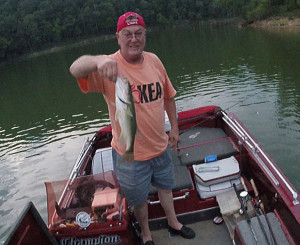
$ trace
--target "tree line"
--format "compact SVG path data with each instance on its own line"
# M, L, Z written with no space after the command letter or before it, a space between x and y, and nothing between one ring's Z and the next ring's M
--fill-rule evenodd
M114 32L116 29L116 24L119 16L128 11L133 11L141 14L144 18L147 26L155 26L173 24L178 24L187 21L196 21L217 18L241 17L247 20L253 20L262 19L281 12L298 9L300 5L300 0L0 0L0 61L38 50L48 45L55 44L75 38Z

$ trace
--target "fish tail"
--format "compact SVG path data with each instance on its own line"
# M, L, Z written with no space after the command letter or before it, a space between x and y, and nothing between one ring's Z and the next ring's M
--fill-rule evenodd
M134 161L134 156L133 152L124 152L124 153L120 161L121 162L128 162L133 163Z

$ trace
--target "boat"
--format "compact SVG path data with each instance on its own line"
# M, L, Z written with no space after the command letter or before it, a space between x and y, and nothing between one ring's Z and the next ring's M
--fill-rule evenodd
M168 231L166 219L155 188L151 187L148 199L149 223L155 244L223 244L270 244L280 245L289 244L293 245L300 244L300 208L298 192L276 164L234 114L227 112L216 106L206 106L177 113L180 133L180 141L176 150L172 151L176 183L173 193L174 205L179 221L195 230L196 238L189 240ZM48 223L46 226L32 203L28 204L5 244L59 244L63 245L80 244L104 244L137 245L142 244L139 225L120 188L112 166L111 146L112 132L111 125L97 131L92 139L87 139L81 150L68 179L45 183L47 192ZM167 117L166 119L166 133L170 129Z

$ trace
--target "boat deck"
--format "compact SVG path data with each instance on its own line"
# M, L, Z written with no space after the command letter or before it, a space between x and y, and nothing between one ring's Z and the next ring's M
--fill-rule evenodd
M211 220L202 221L187 225L196 231L196 237L193 239L185 239L180 236L169 237L171 236L167 229L161 229L152 231L153 239L156 245L190 245L194 244L209 245L213 244L216 245L232 245L233 243L231 239L227 228L225 222L219 225L214 224Z

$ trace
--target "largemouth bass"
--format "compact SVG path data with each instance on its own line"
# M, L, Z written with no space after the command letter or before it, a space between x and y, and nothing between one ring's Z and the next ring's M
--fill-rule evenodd
M124 153L121 159L121 162L134 162L134 152L133 154L134 147L134 143L137 126L136 125L136 119L135 110L132 93L131 86L127 78L121 79L118 75L115 87L115 93L116 111L115 118L119 123L121 129L120 142L121 144L125 144L126 148Z

